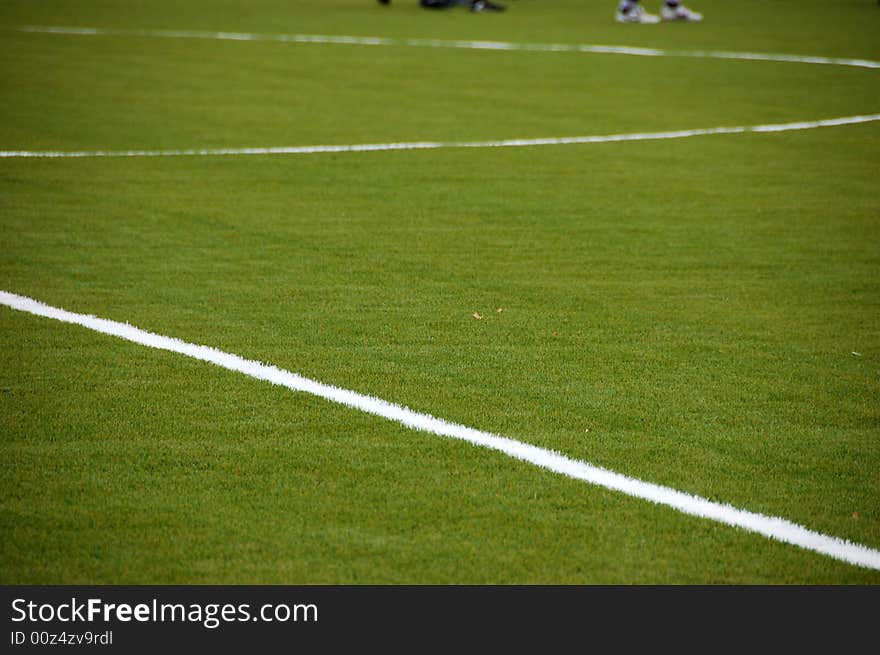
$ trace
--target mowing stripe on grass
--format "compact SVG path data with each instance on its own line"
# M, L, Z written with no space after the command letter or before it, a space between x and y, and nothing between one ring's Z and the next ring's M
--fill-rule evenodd
M777 132L822 128L880 121L880 114L873 114L820 120L750 126L724 127L645 133L587 136L560 137L461 142L415 142L358 144L203 149L93 151L0 151L0 158L67 158L213 156L250 155L273 155L282 154L303 155L307 154L460 148L530 147L541 146L677 139L710 135Z
M569 477L675 509L683 513L737 527L862 567L880 570L880 551L834 537L815 532L782 518L753 513L670 488L636 479L526 443L450 422L377 398L322 383L276 367L211 348L148 332L127 324L56 308L33 299L0 290L0 303L16 310L80 326L146 346L180 354L297 391L308 393L358 410L394 421L413 429L460 440L501 452L512 457Z
M875 69L880 68L880 62L862 59L836 58L818 56L722 51L690 51L635 47L586 44L552 44L457 40L421 39L402 39L339 35L271 34L174 30L131 30L44 26L27 26L19 29L24 32L89 36L119 36L192 39L294 43L422 47L506 51L587 53L661 57L711 58L733 60L766 61L846 66Z

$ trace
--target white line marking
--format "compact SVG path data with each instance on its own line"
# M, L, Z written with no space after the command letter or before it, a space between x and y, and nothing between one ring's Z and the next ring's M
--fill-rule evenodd
M203 149L95 151L0 151L0 158L71 158L204 156L306 154L459 148L487 148L609 143L614 142L677 139L709 135L777 132L812 129L880 121L880 114L874 114L821 120L750 126L721 127L687 130L593 136L583 136L462 142L412 142L365 144Z
M880 68L880 62L860 59L764 53L716 51L685 51L635 47L582 44L552 44L454 40L420 39L399 39L376 37L292 34L273 34L171 30L130 30L44 26L27 26L19 29L24 32L89 36L130 36L141 37L297 43L446 48L480 50L547 52L565 52L664 57L712 58L734 60L767 61L845 66L875 69Z
M0 290L0 303L16 310L80 326L149 347L181 354L293 390L303 392L371 414L391 420L413 429L460 440L491 449L562 475L675 509L686 514L737 527L862 567L880 570L880 551L834 537L815 532L784 519L750 512L666 487L636 479L526 443L450 422L373 397L322 383L276 367L211 348L148 332L127 324L56 308L27 297Z

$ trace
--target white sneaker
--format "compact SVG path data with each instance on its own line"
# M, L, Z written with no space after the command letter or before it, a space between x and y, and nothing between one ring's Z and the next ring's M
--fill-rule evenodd
M632 5L628 10L624 12L622 7L618 7L615 17L617 22L628 23L633 23L652 24L660 22L660 16L647 13L641 5Z
M702 21L703 17L700 13L694 11L682 5L671 7L664 5L661 11L661 16L663 21L676 21L697 22Z

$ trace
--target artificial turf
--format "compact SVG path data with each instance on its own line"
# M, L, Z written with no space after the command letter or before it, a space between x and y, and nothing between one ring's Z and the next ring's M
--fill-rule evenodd
M877 191L880 127L870 124L771 134L721 135L666 141L514 148L229 157L0 159L0 288L262 361L470 426L533 443L619 472L797 523L875 548L880 547L880 205ZM431 436L197 362L3 308L0 312L0 582L5 584L338 583L667 583L878 584L879 573L561 477L471 445ZM870 2L824 2L694 1L708 18L700 25L632 26L612 23L613 2L511 0L504 14L434 13L402 1L252 2L13 2L0 6L0 150L167 149L501 139L628 133L811 120L878 112L880 84L876 70L792 63L587 54L61 35L18 31L26 25L467 39L767 52L880 60L880 7Z

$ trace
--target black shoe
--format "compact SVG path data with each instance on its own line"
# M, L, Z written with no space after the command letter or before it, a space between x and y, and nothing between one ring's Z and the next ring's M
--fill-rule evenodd
M505 6L486 0L475 0L470 3L470 10L475 12L490 11L505 11Z
M386 5L390 4L390 0L378 0L380 4L385 5Z

